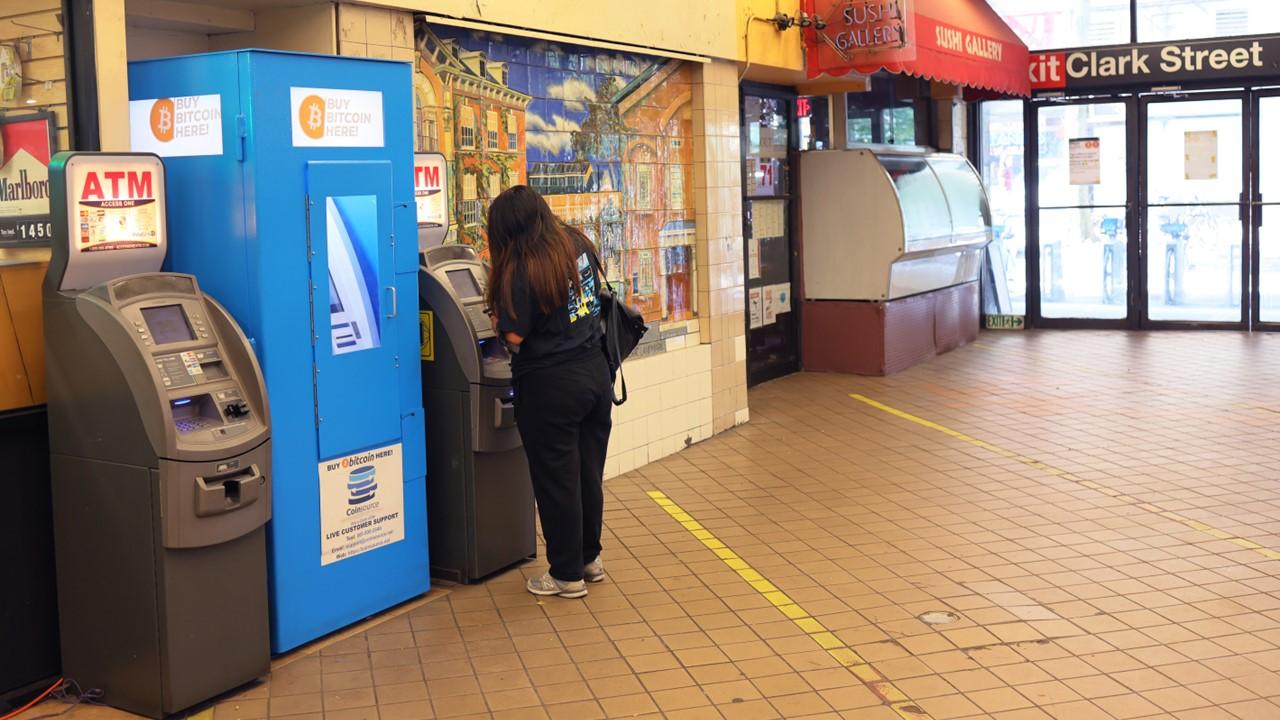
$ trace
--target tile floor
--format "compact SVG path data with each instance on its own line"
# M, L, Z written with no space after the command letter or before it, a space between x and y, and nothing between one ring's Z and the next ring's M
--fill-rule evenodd
M1221 333L985 333L979 343L892 378L800 374L754 389L751 423L608 483L607 580L582 601L533 599L520 586L541 564L506 573L482 586L446 588L322 649L284 659L268 679L200 711L198 717L351 720L478 718L971 718L1087 720L1094 718L1280 718L1280 560L1280 416L1280 336ZM711 535L901 692L896 711L708 545ZM663 492L708 533L698 537L648 495ZM948 611L959 619L937 627L916 619L928 611ZM123 718L123 713L78 707L69 718ZM853 392L919 421L850 397ZM49 703L28 715L61 709Z

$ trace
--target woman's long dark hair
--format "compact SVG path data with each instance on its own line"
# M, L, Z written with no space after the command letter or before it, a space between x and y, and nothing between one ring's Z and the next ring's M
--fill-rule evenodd
M488 239L492 264L488 285L487 302L493 312L501 310L511 317L515 317L512 289L516 272L523 272L534 300L543 313L548 314L567 305L571 291L575 295L581 291L581 283L576 260L578 251L567 227L557 218L543 198L535 191L523 184L506 189L492 201L488 214Z

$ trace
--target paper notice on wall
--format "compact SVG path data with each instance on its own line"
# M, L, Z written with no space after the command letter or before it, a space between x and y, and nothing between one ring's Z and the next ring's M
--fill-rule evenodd
M321 565L328 565L405 539L404 520L402 446L398 443L393 445L319 462L321 533Z
M776 314L784 314L792 311L791 296L791 283L780 283L772 286L774 310Z
M750 288L748 294L749 328L754 329L762 327L763 323L762 292L762 288Z
M770 325L775 323L777 318L776 293L775 294L776 286L771 286L762 287L762 321L763 325Z
M785 236L785 200L771 200L763 201L757 200L751 202L751 210L752 236L756 238L772 238Z
M1069 154L1069 185L1095 185L1101 183L1100 164L1100 139L1095 137L1070 139L1068 142Z
M760 247L760 242L758 238L753 237L748 239L748 275L749 279L758 279L760 276L760 259L759 255Z
M1209 131L1185 131L1184 136L1184 166L1185 180L1207 180L1218 179L1218 139L1216 130Z

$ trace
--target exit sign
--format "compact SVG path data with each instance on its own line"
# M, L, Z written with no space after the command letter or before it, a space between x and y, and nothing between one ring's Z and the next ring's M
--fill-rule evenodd
M1025 320L1024 316L1018 315L987 315L985 318L985 328L989 330L1022 330L1025 326Z

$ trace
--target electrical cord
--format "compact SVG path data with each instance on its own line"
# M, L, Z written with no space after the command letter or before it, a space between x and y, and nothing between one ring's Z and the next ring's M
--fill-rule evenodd
M1 717L0 720L11 720L31 708L38 704L55 691L59 689L65 682L63 678L59 678L54 684L25 705Z
M1 717L0 720L12 720L24 712L36 706L47 698L67 703L66 707L60 711L30 717L24 720L43 720L63 716L82 704L92 705L98 704L104 694L102 690L94 688L84 690L73 680L59 679L56 683L33 700L17 710Z

